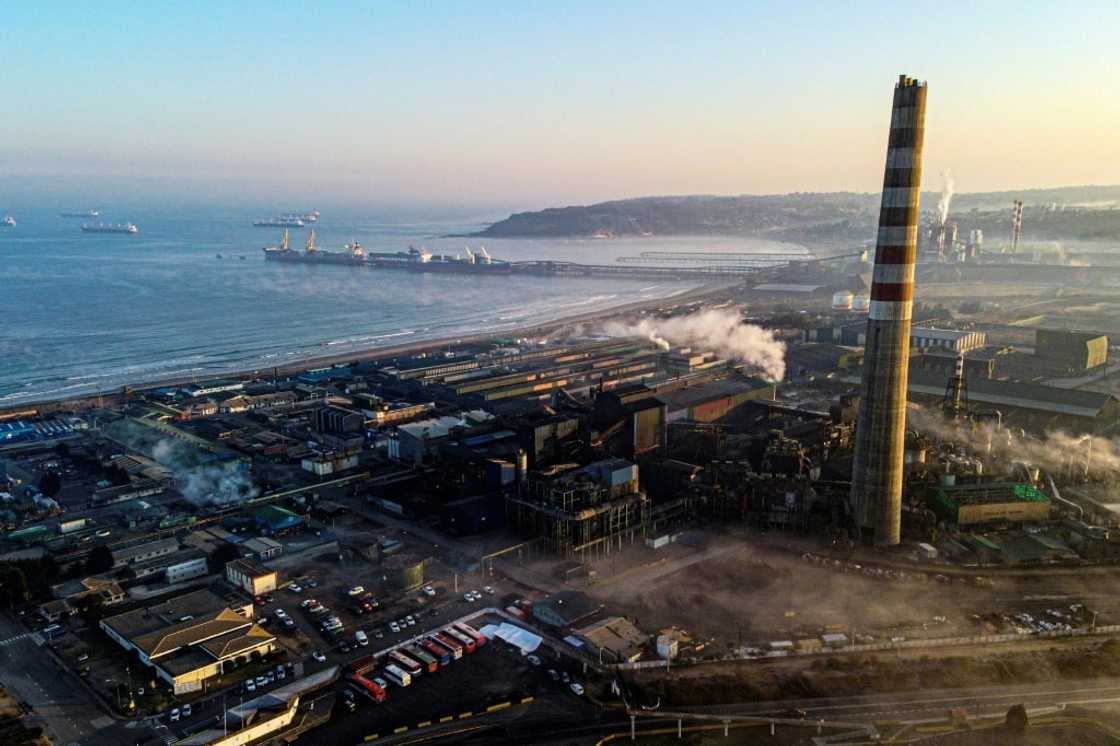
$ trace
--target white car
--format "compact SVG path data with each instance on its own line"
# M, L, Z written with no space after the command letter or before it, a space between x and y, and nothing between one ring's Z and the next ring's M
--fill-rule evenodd
M289 589L293 592L297 593L301 593L303 588L294 582L289 585Z
M538 656L534 655L528 655L527 660L534 666L541 666L541 660Z
M389 623L389 628L392 633L400 633L400 628L399 624L395 621Z
M355 639L357 643L361 646L368 646L368 639L364 631L358 630L355 634Z
M485 586L483 590L487 595L494 595L495 591L494 588L489 586Z
M365 592L364 586L355 586L350 589L346 592L350 596L358 596Z
M169 718L171 722L177 722L180 718L180 711L177 707L170 712Z
M326 661L326 656L320 651L316 650L311 654L314 660L321 663Z
M277 617L282 619L287 616L285 611L281 608L277 608L274 613Z
M182 715L184 718L192 716L192 704L185 704L182 708Z
M255 682L252 680L247 680L245 684L245 690L250 693L255 692L256 688Z
M472 602L474 599L473 593L471 592L467 592L462 595L465 602Z
M427 597L433 597L437 594L434 588L430 586L423 586L422 591Z
M570 686L571 691L577 695L582 696L584 692L583 686L579 683L573 682Z

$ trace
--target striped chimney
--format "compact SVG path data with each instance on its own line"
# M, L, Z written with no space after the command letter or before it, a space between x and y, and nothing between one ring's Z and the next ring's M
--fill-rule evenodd
M853 464L851 503L861 534L879 546L891 546L900 542L903 462L913 288L919 220L919 207L927 84L903 75L895 86L882 196L867 331L861 396Z

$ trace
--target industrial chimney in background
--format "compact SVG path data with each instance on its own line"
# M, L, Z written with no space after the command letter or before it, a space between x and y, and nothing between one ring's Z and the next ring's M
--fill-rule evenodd
M903 464L913 288L919 223L919 207L927 84L903 75L895 86L874 265L852 479L851 500L856 522L863 537L878 546L892 546L900 542Z

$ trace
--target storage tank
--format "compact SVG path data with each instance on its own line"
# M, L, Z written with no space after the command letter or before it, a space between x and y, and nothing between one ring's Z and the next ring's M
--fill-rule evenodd
M411 590L419 587L424 584L423 560L415 555L401 554L389 557L383 564L383 570L386 582L392 588L396 590Z
M853 298L852 309L853 311L867 312L870 307L870 297L868 296L860 295Z
M678 653L678 641L675 636L667 634L662 634L657 637L656 644L656 651L659 657L666 660L677 657Z
M853 299L853 293L846 291L842 291L834 294L832 300L832 310L851 310Z

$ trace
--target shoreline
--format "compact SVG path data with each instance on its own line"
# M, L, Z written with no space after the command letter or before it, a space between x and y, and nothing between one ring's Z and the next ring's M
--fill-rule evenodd
M108 404L122 400L125 396L165 387L230 379L251 380L262 372L283 376L300 373L310 369L342 364L367 362L440 349L450 344L466 344L482 342L498 337L538 335L551 332L566 326L593 321L604 321L619 316L666 306L694 302L740 286L741 280L708 283L676 295L655 299L632 302L609 308L567 316L541 323L515 327L496 333L454 335L387 346L353 350L349 352L306 357L277 366L243 368L199 376L174 376L133 384L124 384L107 392L82 394L55 398L30 399L10 406L0 406L0 419L24 413L28 415L92 408L99 401Z

